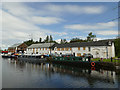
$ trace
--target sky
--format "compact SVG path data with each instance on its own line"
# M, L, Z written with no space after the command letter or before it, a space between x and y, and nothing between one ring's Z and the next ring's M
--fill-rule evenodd
M29 38L33 38L34 41L38 41L40 37L44 39L48 35L52 35L54 40L55 40L60 43L60 39L67 39L68 41L73 38L77 38L86 39L88 33L92 32L96 35L98 40L105 39L109 39L116 38L118 35L118 22L116 18L118 17L118 12L117 8L118 4L117 2L48 2L21 2L3 2L2 5L2 9L0 8L1 13L2 11L2 19L0 19L2 22L2 30L0 30L1 33L2 31L2 48L6 48L16 43L23 43L21 42L31 39Z

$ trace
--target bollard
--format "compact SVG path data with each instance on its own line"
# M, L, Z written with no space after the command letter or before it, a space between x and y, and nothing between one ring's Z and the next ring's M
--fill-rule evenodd
M111 56L111 63L113 59Z

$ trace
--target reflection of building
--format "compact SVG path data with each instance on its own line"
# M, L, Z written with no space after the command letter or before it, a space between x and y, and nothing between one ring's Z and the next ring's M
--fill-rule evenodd
M12 53L17 52L21 52L19 51L23 52L26 51L27 45L24 43L17 43L19 44L15 44L8 48L8 52Z
M74 54L76 56L81 56L85 54L89 54L89 53L93 55L94 58L99 58L97 57L106 58L115 57L115 52L114 43L113 41L105 40L104 41L100 41L88 42L78 42L74 43L60 44L53 44L52 42L50 46L50 43L36 44L32 44L32 45L28 47L27 52L29 54L50 54L50 47L52 47L51 51L52 53L65 54Z

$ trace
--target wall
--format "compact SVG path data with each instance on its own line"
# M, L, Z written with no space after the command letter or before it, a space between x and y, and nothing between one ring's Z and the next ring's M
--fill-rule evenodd
M27 54L33 55L32 54L32 53L35 54L36 55L38 51L38 54L50 54L50 51L48 47L46 51L46 48L43 49L42 47L40 51L40 48L34 48L34 53L33 52L33 47L32 49L28 49L27 47Z
M71 54L75 53L75 56L81 55L81 56L85 54L89 54L88 53L92 54L94 58L105 58L115 57L115 51L114 44L113 42L112 46L92 46L91 45L90 50L89 52L89 47L85 47L85 50L83 49L84 47L80 47L80 50L78 50L78 47L75 47L71 48L71 51L70 48L67 50L64 49L64 52L60 47L60 51L57 50L57 47L54 48L54 50L51 50L51 53L55 54L56 53L61 54L59 53L66 54ZM50 51L48 47L47 50L44 48L44 51L42 47L40 51L40 48L38 48L38 54L50 54ZM27 48L27 54L31 54L30 55L33 53L33 49L28 50ZM33 54L36 54L37 50L35 47L35 53ZM108 53L108 57L107 56Z
M80 53L81 56L85 54L89 54L88 53L92 54L94 58L107 58L107 52L108 54L108 58L113 57L114 57L114 54L115 52L113 48L115 47L111 46L107 46L108 49L108 53L106 47L106 46L92 46L91 48L90 46L90 50L89 52L89 47L85 47L85 51L82 46L81 48L80 46L80 50L78 50L78 47L73 47L72 50L65 51L59 50L61 51L57 51L56 48L53 53L55 53L55 52L59 54L61 53L64 54L71 54L75 53L75 56L78 56Z
M23 43L17 47L17 50L26 51L27 45L24 43Z

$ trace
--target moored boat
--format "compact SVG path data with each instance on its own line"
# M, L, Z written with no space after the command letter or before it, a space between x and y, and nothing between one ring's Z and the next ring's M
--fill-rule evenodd
M47 57L49 56L46 55L19 55L18 58L19 61L33 63L43 63L47 61Z
M114 70L115 69L115 65L114 64L110 62L106 62L94 61L91 60L91 57L82 57L68 56L63 57L62 55L60 56L53 56L50 58L50 62L52 63L59 64L63 65L61 64L66 65L75 66L79 67L90 68L94 69L95 68L100 68L109 69L113 69Z

